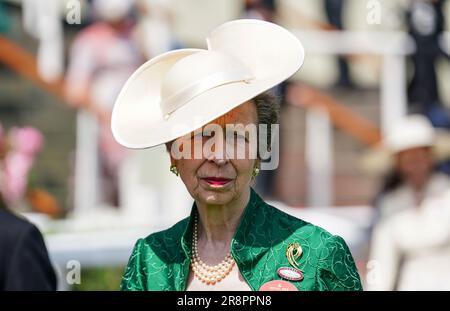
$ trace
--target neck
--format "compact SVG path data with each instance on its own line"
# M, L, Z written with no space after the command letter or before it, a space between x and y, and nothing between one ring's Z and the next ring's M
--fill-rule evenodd
M424 198L426 189L430 178L430 176L427 176L426 180L425 178L420 180L412 181L408 182L413 191L414 197L415 202L417 206L420 206Z
M199 236L199 240L202 240L209 244L229 245L230 242L236 230L243 212L250 199L250 187L237 198L227 204L219 205L203 204L199 202L196 202L199 214L198 224Z
M426 176L426 177L409 180L408 183L413 190L417 193L421 193L421 192L425 191L431 176L429 175Z

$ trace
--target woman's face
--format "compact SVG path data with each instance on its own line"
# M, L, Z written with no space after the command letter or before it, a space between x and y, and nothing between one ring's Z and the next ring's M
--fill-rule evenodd
M226 142L226 137L231 133L226 131L226 124L241 124L245 126L257 123L257 114L256 107L253 101L249 101L234 109L225 115L208 124L214 126L218 125L223 131L223 135L214 134L214 139L223 143L213 145L209 148L206 148L208 139L211 143L211 136L206 135L200 131L196 131L187 137L177 139L174 143L182 150L184 146L189 144L193 149L195 139L201 142L203 151L200 156L194 157L194 150L192 150L191 156L186 158L176 159L171 152L171 162L176 166L181 178L190 194L196 201L204 204L221 205L230 203L240 198L243 193L248 190L252 181L252 173L257 161L254 157L250 157L248 152L250 148L250 141L243 132L231 134L235 137L233 144L234 148L239 147L245 147L245 157L236 157L236 153L231 155L230 141ZM223 148L216 148L222 144Z
M397 154L396 159L398 169L403 178L410 184L417 188L423 187L431 174L433 167L433 158L431 150L429 147L420 147L403 151Z

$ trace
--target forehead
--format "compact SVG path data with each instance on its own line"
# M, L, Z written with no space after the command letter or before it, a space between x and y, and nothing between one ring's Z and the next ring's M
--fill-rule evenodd
M245 125L253 123L257 124L257 111L256 106L253 101L247 101L232 110L209 123L210 124L216 124L224 128L226 124L241 124Z
M430 147L415 147L417 148L413 148L401 151L402 152L397 153L397 156L402 158L421 155L427 154L432 152Z
M216 124L225 129L226 124L242 124L245 126L249 124L257 124L258 118L256 104L251 100L242 104L220 117L214 120L203 126L202 125L201 132L202 132L208 124ZM201 129L197 129L182 137L177 138L177 140L191 139L197 130ZM167 148L171 148L170 147L173 141L168 143Z
M216 124L225 129L226 124L242 124L245 126L249 124L257 124L258 118L257 110L256 105L252 99L242 104L220 117L214 120L203 126L202 125L201 132L202 132L208 124ZM200 128L195 131L193 131L186 135L178 138L170 142L166 143L166 148L170 149L173 142L177 140L181 143L185 139L191 139Z

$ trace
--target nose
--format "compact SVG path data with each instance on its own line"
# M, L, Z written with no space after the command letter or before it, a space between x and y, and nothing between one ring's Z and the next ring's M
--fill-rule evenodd
M216 165L221 166L222 166L228 163L228 160L227 159L223 159L215 158L215 157L211 160L209 160L215 163Z
M212 150L210 150L209 154L206 155L207 160L214 163L219 166L222 166L228 163L229 160L225 150L225 146L223 145L218 147L214 144Z

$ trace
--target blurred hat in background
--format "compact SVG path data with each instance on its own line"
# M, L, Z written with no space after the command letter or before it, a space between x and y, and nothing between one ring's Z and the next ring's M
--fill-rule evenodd
M360 169L366 173L373 174L384 174L393 168L394 160L394 155L407 150L423 147L431 147L437 162L442 161L450 158L450 135L449 130L434 128L429 120L424 115L414 114L405 117L401 119L392 126L388 135L385 136L381 143L363 154L359 162Z
M429 120L425 116L416 114L405 117L392 126L390 133L384 138L384 143L391 153L398 153L405 150L421 147L430 147L434 145L436 135L435 130Z

